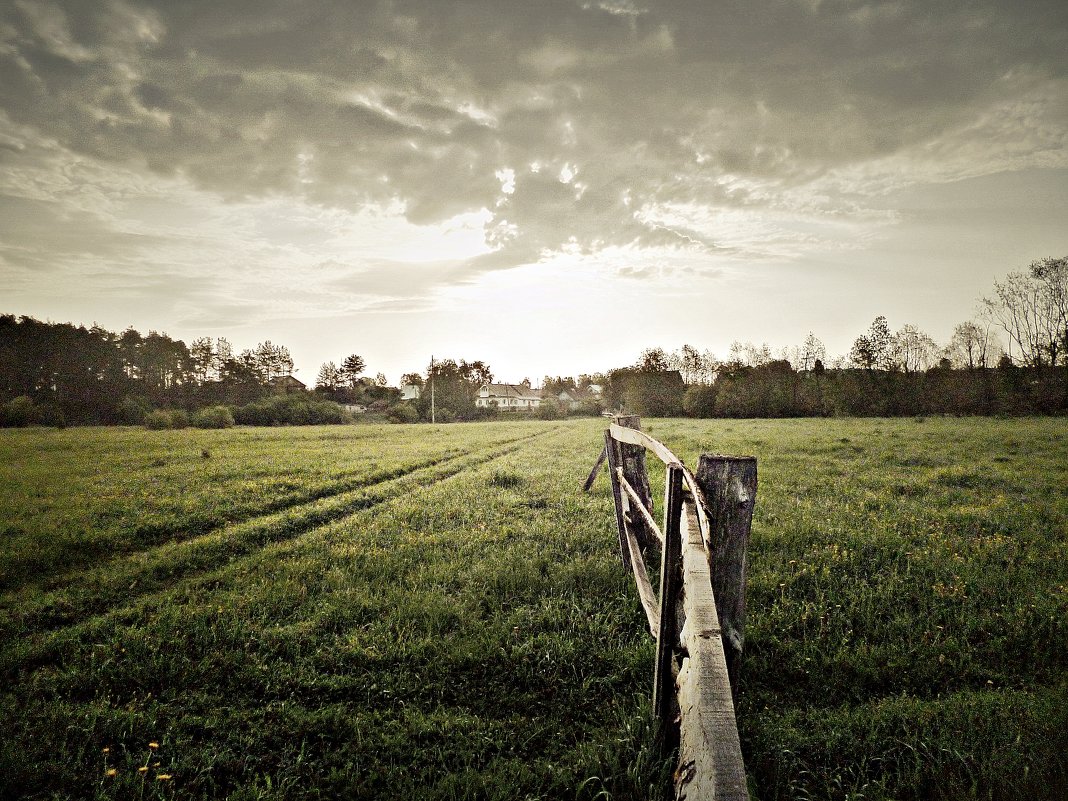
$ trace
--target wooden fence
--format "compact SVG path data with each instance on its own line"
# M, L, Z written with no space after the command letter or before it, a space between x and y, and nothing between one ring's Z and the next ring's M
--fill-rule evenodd
M652 706L666 749L678 749L678 763L674 775L675 799L749 799L734 710L744 641L746 556L756 490L756 458L702 454L695 476L666 446L641 431L637 416L617 416L605 434L605 446L584 487L588 491L604 461L608 462L623 564L632 570L651 634L657 642ZM666 464L662 527L655 521L645 457L650 452ZM645 554L660 550L659 596L654 592L645 563Z

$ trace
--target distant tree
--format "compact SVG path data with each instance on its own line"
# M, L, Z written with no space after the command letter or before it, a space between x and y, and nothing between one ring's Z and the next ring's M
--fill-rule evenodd
M989 322L981 320L972 320L957 325L946 349L946 354L953 367L970 370L991 366L997 362L999 346L995 337L991 334Z
M426 383L432 386L432 392L424 390L416 403L421 415L427 420L431 420L431 400L433 396L438 423L456 419L473 419L477 414L476 400L480 387L493 381L493 375L489 366L480 360L473 361L444 359L435 361L428 367Z
M557 376L556 377L544 376L542 380L542 388L543 394L547 395L558 396L561 392L568 391L575 391L577 388L576 383L574 378Z
M1060 258L1048 258L1032 262L1027 271L1010 273L1002 282L995 282L994 297L983 300L992 317L1008 336L1010 355L1014 344L1024 365L1037 367L1062 363L1068 366L1068 257Z
M867 370L882 369L886 370L892 367L891 343L892 337L885 316L878 316L872 323L867 334L860 336L855 340L849 357L851 362L856 366Z
M411 372L403 374L400 381L402 386L408 385L409 386L415 386L420 387L424 386L424 379L420 374Z
M341 386L342 380L342 373L334 362L329 361L322 364L318 373L316 387L328 392L334 392Z
M201 384L205 383L213 377L215 362L215 349L213 340L209 337L201 337L193 340L189 349L195 379Z
M378 372L375 378L375 385L379 387L384 387L388 386L388 381L384 373Z
M803 343L798 350L794 366L798 371L807 372L813 370L817 362L822 363L826 358L826 349L822 341L815 337L813 333L809 332Z
M351 354L343 360L340 370L341 370L342 382L351 388L356 388L359 382L359 379L366 366L364 359L360 356L356 354Z
M576 382L576 389L585 390L594 385L604 387L607 382L607 376L603 373L597 373L591 374L580 374Z
M643 351L636 365L637 369L643 372L663 372L671 369L671 367L668 356L663 348L658 347L647 349Z
M704 363L704 356L693 345L683 344L677 354L673 354L671 360L675 368L679 370L684 382L688 385L704 383L708 372Z
M938 348L933 338L913 325L905 324L892 338L890 348L892 363L901 369L907 374L925 371L934 366L938 357Z

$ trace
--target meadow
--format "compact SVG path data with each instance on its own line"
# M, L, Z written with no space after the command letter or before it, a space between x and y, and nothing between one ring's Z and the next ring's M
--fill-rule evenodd
M670 769L657 755L649 714L653 650L630 578L619 564L611 501L603 475L588 495L579 489L601 446L604 420L160 431L125 428L0 430L0 798L52 798L657 798ZM749 616L738 719L754 799L1063 798L1068 784L1068 425L1063 419L932 419L647 421L644 426L693 466L701 450L758 456L760 479L749 559Z

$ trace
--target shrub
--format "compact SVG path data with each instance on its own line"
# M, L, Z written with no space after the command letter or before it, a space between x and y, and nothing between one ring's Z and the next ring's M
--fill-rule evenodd
M701 418L715 417L716 389L712 385L690 385L683 396L683 408L687 416Z
M37 422L37 415L38 411L31 398L27 396L20 396L9 401L0 408L0 425L7 427L25 427Z
M318 400L311 396L300 394L293 395L281 395L265 398L235 409L233 418L239 423L245 425L302 425L339 424L345 422L346 418L342 408L332 401Z
M554 420L559 419L562 415L561 407L558 401L554 398L545 398L538 406L536 412L538 418L544 420Z
M411 404L405 403L401 403L389 408L387 415L388 419L394 423L413 423L418 422L419 418L418 412Z
M143 421L145 428L152 430L163 430L172 428L172 420L171 413L163 410L154 410L145 415Z
M48 403L37 406L36 415L37 421L40 425L49 426L57 428L65 428L66 424L65 417L62 408L55 404Z
M152 410L150 402L145 398L137 396L126 396L119 405L117 409L120 422L129 425L142 425L146 416Z
M232 427L235 423L234 417L229 408L220 405L205 408L197 412L192 419L192 424L198 428L209 429L220 429Z
M190 424L190 419L189 414L184 410L178 409L170 411L170 424L172 429L182 429L187 428Z

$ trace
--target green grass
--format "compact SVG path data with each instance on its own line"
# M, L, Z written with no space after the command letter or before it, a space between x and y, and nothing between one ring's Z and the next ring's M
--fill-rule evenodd
M648 720L653 651L631 581L619 566L611 503L603 475L588 496L578 490L600 447L602 420L422 426L360 426L226 431L94 429L0 431L0 798L653 798L671 769L658 761ZM1068 429L1064 420L931 420L646 421L645 426L693 467L701 450L757 455L760 479L749 561L749 614L739 724L754 799L1060 798L1068 785ZM663 470L653 469L654 496L659 499Z

